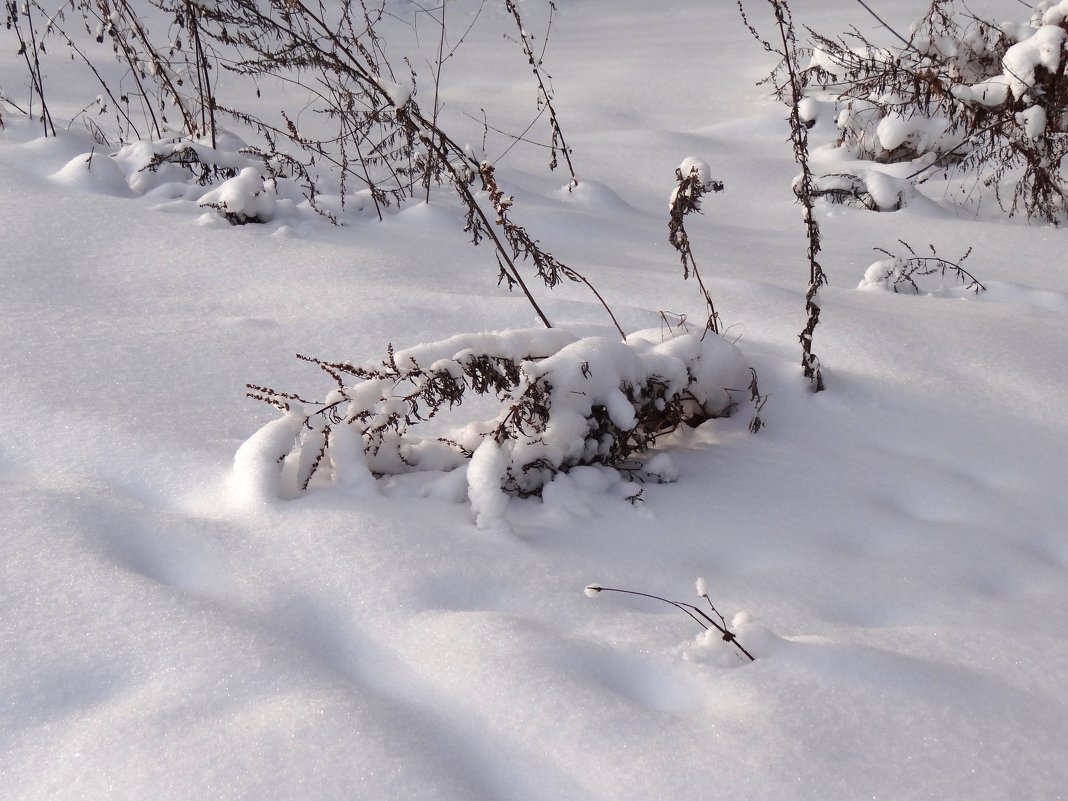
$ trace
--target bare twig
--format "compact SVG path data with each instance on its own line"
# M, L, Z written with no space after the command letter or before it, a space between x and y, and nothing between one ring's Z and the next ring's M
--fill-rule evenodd
M544 45L540 55L535 56L531 43L531 38L525 29L515 0L505 0L505 8L512 16L516 24L521 47L538 85L539 97L539 104L548 110L551 129L550 160L550 169L555 169L558 165L557 154L562 154L566 162L571 178L568 189L573 189L578 183L569 148L566 142L553 101L553 94L547 83L548 76L542 73L542 60L544 53ZM550 27L555 4L550 0L549 4L550 14Z
M670 605L685 613L706 630L711 628L720 632L724 641L733 645L751 661L755 661L755 657L739 642L735 634L728 629L722 616L708 600L712 610L719 618L720 622L714 620L700 608L694 605L683 602L675 601L653 594L623 589L602 586L598 584L590 584L585 589L586 594L591 597L602 592L613 592L647 598L662 602Z

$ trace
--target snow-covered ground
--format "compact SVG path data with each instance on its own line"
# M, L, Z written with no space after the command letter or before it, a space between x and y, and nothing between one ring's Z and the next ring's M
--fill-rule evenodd
M728 2L560 1L546 61L581 184L570 194L538 148L516 148L498 163L497 177L516 198L513 217L598 286L628 331L660 327L662 311L703 320L703 301L667 242L667 201L683 158L702 158L727 188L687 222L695 253L731 338L759 374L766 428L750 435L745 409L664 443L680 477L673 484L643 484L640 501L595 470L557 478L541 499L509 499L501 526L476 527L463 473L420 472L356 487L320 486L284 502L234 473L234 453L277 413L243 396L246 382L317 395L331 382L293 353L364 363L397 349L467 333L537 326L524 298L497 286L492 251L468 245L457 206L446 187L382 221L355 218L342 228L288 205L269 224L234 227L167 187L135 194L122 165L96 148L80 122L65 124L98 91L65 55L49 54L57 139L5 106L0 141L0 395L5 407L0 433L0 797L15 799L405 799L463 801L611 799L1056 799L1068 794L1068 505L1063 485L1068 438L1068 278L1063 230L1006 219L989 201L976 213L920 196L894 214L819 205L828 278L816 341L828 391L813 395L798 369L807 264L784 108L753 85L772 66ZM485 107L494 126L520 131L535 113L536 94L503 12L492 2L442 78L447 120ZM974 247L968 265L987 293L858 291L868 266L899 239L952 256ZM592 582L696 602L697 577L757 660L750 663L669 605L583 589ZM535 290L550 319L578 335L613 336L609 319L581 285ZM829 32L875 24L857 3L797 2L798 22ZM6 38L0 85L13 100L25 96L25 78ZM926 3L885 0L879 12L902 28ZM457 24L474 13L475 0L451 0ZM545 11L531 0L521 6L536 30ZM834 138L826 118L812 130L814 145ZM988 2L998 16L1018 18L1017 4ZM768 25L767 7L751 1L751 20Z

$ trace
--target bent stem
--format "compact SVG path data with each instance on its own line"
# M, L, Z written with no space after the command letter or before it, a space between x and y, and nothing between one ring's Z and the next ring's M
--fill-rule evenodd
M738 641L736 635L726 627L725 622L721 623L714 620L700 608L691 604L672 600L652 594L624 589L605 587L595 584L586 586L586 593L591 596L601 592L613 592L653 599L673 606L688 615L706 630L713 628L721 633L723 641L732 644L751 661L755 661L755 657Z

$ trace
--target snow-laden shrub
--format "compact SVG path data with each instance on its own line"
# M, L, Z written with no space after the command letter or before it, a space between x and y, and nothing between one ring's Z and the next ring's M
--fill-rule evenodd
M860 174L842 173L830 174L812 178L808 188L812 197L823 198L835 203L865 208L872 211L892 212L900 210L905 204L905 198L914 191L909 182L893 178L877 170L865 170ZM794 194L801 199L803 189L802 177L798 176L793 183Z
M899 240L909 255L900 255L882 248L874 249L886 257L871 264L857 288L863 290L884 290L907 294L920 294L920 288L917 279L936 275L943 279L948 275L961 284L965 293L979 294L987 288L962 266L972 252L970 247L955 262L939 256L934 246L929 244L930 255L917 254L908 243Z
M195 185L201 187L213 185L233 177L243 168L251 164L251 158L238 152L243 144L235 138L224 150L188 137L179 135L153 140L139 140L123 145L110 157L122 167L131 190L141 194L165 185Z
M838 99L836 121L839 131L838 145L848 148L856 158L884 163L912 161L928 153L943 154L958 148L967 137L968 111L953 95L949 87L984 81L996 73L1009 43L1001 29L981 22L962 28L953 13L952 0L935 0L924 18L913 27L907 45L899 48L878 47L854 30L848 37L835 38L813 33L814 45L810 66L803 72L807 80L835 93Z
M501 491L521 496L537 494L557 473L582 465L606 465L641 470L640 459L661 437L683 426L695 427L711 419L728 415L741 399L749 396L753 375L738 347L713 334L684 333L663 341L659 330L634 333L625 341L596 337L579 338L557 328L464 335L399 351L390 349L384 361L356 365L306 358L329 374L336 387L321 401L309 401L297 395L250 384L249 395L283 410L284 418L269 424L242 447L235 464L263 487L265 474L273 475L279 495L291 498L314 483L352 483L354 473L382 475L419 470L452 470L470 459L468 482L472 504L492 514ZM490 400L485 416L443 427L436 418L454 410L455 416L478 405L478 396Z
M239 174L224 181L221 185L202 196L198 202L199 206L216 209L229 223L236 225L267 222L274 218L277 205L276 181L272 178L264 178L259 168L248 167L241 170Z
M1068 182L1062 172L1068 144L1068 0L1040 0L1027 23L996 25L956 11L954 0L935 0L924 18L912 28L906 44L897 48L877 47L856 31L847 38L833 38L815 34L812 62L804 74L812 92L816 86L837 96L838 145L848 149L855 158L880 162L917 162L916 177L929 167L957 170L980 188L992 187L999 202L1010 214L1020 212L1050 222L1061 222L1068 213Z
M188 137L174 136L159 140L140 140L123 145L112 154L84 153L70 160L54 177L65 183L88 186L98 191L125 194L128 190L139 195L150 194L172 200L185 200L216 211L233 224L257 223L295 215L300 205L320 214L330 214L307 195L307 182L302 180L299 167L278 154L268 154L247 145L231 133L219 131L220 148Z

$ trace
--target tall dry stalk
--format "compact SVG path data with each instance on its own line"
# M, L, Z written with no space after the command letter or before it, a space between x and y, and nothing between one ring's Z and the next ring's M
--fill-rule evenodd
M799 76L799 49L792 15L786 0L768 0L773 12L779 41L774 44L761 36L748 19L742 1L738 0L738 8L748 29L765 50L781 57L778 68L785 71L786 84L782 93L789 107L789 122L794 155L802 173L795 182L794 191L803 210L802 215L807 241L808 282L805 295L806 324L798 336L802 349L801 364L804 376L809 379L815 392L825 389L819 360L812 347L815 330L819 322L821 310L819 290L829 282L817 257L821 249L821 233L814 211L815 203L814 182L809 163L808 130L801 117L800 106L803 96L803 86Z

